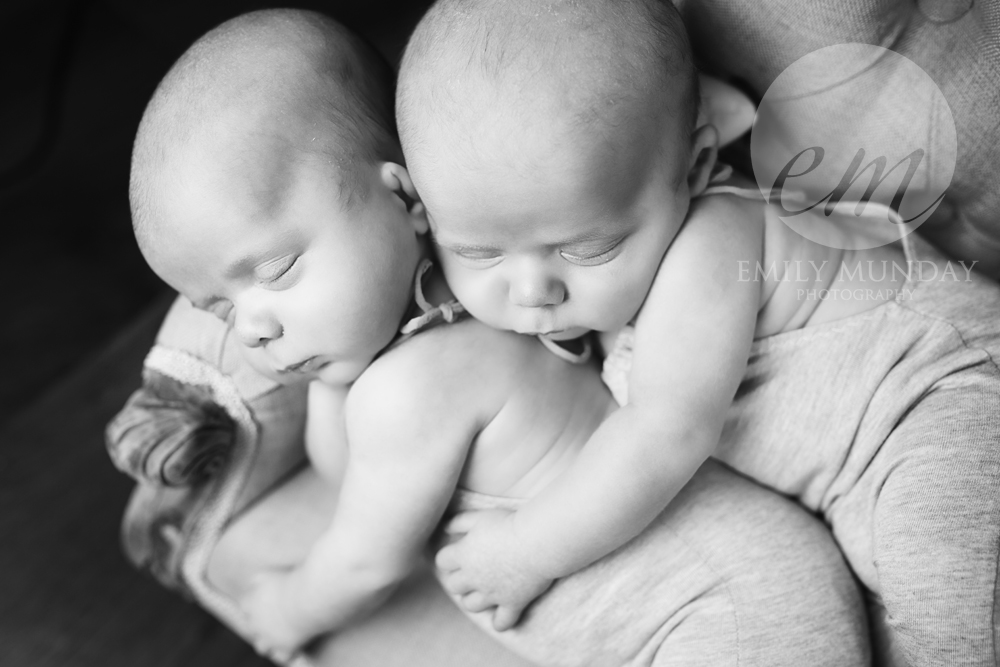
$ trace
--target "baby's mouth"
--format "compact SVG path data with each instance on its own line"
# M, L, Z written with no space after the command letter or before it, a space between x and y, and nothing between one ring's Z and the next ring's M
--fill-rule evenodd
M530 327L511 327L515 332L523 335L540 336L546 337L561 334L566 329L540 326L532 326Z
M307 374L316 372L330 363L317 356L313 356L304 360L288 366L277 371L279 375L300 374Z
M555 341L561 341L572 340L580 337L585 334L588 330L578 327L567 327L567 328L548 330L542 333L537 334L538 336Z

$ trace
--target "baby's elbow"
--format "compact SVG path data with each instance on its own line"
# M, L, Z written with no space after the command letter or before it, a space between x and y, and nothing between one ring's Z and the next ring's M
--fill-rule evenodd
M687 467L693 470L700 466L715 453L719 440L720 430L709 424L692 425L679 437L677 441L687 462Z

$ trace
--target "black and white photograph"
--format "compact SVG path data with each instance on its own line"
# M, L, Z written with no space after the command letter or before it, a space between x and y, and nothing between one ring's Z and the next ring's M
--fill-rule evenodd
M12 353L0 374L0 667L987 667L1000 665L1000 0L310 0L293 6L262 1L6 0L0 7L0 221L9 238L0 248L9 304L0 335Z

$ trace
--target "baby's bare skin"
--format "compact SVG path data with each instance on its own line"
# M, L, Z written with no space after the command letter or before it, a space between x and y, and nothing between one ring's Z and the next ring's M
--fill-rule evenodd
M390 86L379 87L379 61L339 25L309 13L277 11L243 16L205 36L173 68L147 110L137 138L131 190L137 239L151 269L194 304L226 321L247 359L261 372L283 383L315 383L309 397L307 452L330 488L340 489L332 520L305 555L302 539L259 558L260 571L239 597L249 633L261 651L285 659L314 636L337 629L380 604L415 567L459 484L486 494L533 494L561 475L612 405L593 365L574 366L546 351L538 340L494 331L470 320L432 330L387 351L413 307L417 269L430 257L425 210L402 162L383 106L375 104ZM363 122L383 121L360 134L345 131L330 107L345 97L371 106L354 110ZM441 276L433 273L422 287L433 304L452 298ZM532 598L551 583L538 577L530 584ZM303 519L308 532L318 527L317 515Z
M280 586L271 587L266 601L288 645L295 646L320 633L339 627L376 605L414 568L458 487L493 495L532 496L565 472L613 404L592 365L574 365L556 357L536 339L495 331L471 319L424 332L378 358L353 385L344 403L341 394L318 387L311 395L309 420L326 426L309 429L311 450L343 450L343 438L329 423L344 420L348 456L332 525L322 533L301 566L281 576ZM548 587L552 579L539 575L526 583L532 599ZM263 604L259 591L251 592L253 605ZM317 442L317 436L337 442Z
M764 251L759 266L747 264L734 267L734 279L759 282L762 287L754 337L759 339L802 328L822 325L869 310L896 298L905 287L908 267L905 255L898 245L893 244L863 249L842 249L819 244L801 236L785 224L761 201L720 194L730 206L749 218L759 218L764 221L762 239ZM850 236L862 233L837 223L835 219L821 222L829 227L831 234ZM856 293L860 298L817 298L820 290ZM607 350L613 349L618 330L600 334L602 345ZM747 180L738 178L734 182L751 192L757 185ZM693 201L690 215L697 215L701 202Z
M537 572L554 579L580 570L634 538L668 505L717 447L727 411L741 382L754 339L838 319L894 299L904 283L898 273L864 283L876 298L846 301L809 298L810 292L856 288L855 269L872 261L902 259L894 250L841 252L799 237L775 217L750 183L751 198L715 193L718 132L709 124L697 126L690 109L697 104L696 76L680 18L668 5L651 2L443 2L437 3L415 32L401 69L397 108L408 168L424 202L444 273L455 295L478 320L497 328L564 341L594 330L608 343L629 330L631 359L622 406L601 424L573 466L503 523L479 524L437 556L451 593L497 605L494 627L509 628L529 601L518 594L518 572L525 572L525 591ZM806 269L802 282L785 265ZM505 543L520 544L520 550L496 548ZM495 570L511 573L498 582Z
M763 285L754 338L758 339L801 328L823 324L863 312L895 298L905 284L908 269L904 253L897 245L886 245L868 249L850 249L860 244L849 241L863 232L843 224L840 218L824 219L820 212L809 213L817 219L817 225L827 226L831 237L841 237L838 248L807 240L781 221L776 211L762 202L729 196L733 205L744 210L747 216L764 217L762 267L738 266L738 279L760 280ZM862 298L820 298L816 296L822 289L830 293L849 292ZM757 185L745 179L735 179L738 185L752 191ZM872 219L873 224L883 224L887 221Z

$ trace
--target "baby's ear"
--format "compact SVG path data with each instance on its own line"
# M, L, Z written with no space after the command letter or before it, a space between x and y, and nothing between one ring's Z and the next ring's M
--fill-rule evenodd
M725 146L750 130L756 113L756 106L747 95L735 87L714 77L699 73L700 100L697 126L710 124L715 126L719 135L718 146Z
M425 234L430 230L425 209L405 167L393 162L386 162L381 165L380 174L383 185L389 189L402 203L418 234Z
M690 197L698 196L707 187L716 163L718 148L718 132L713 125L708 124L700 127L696 130L692 139L687 180Z

